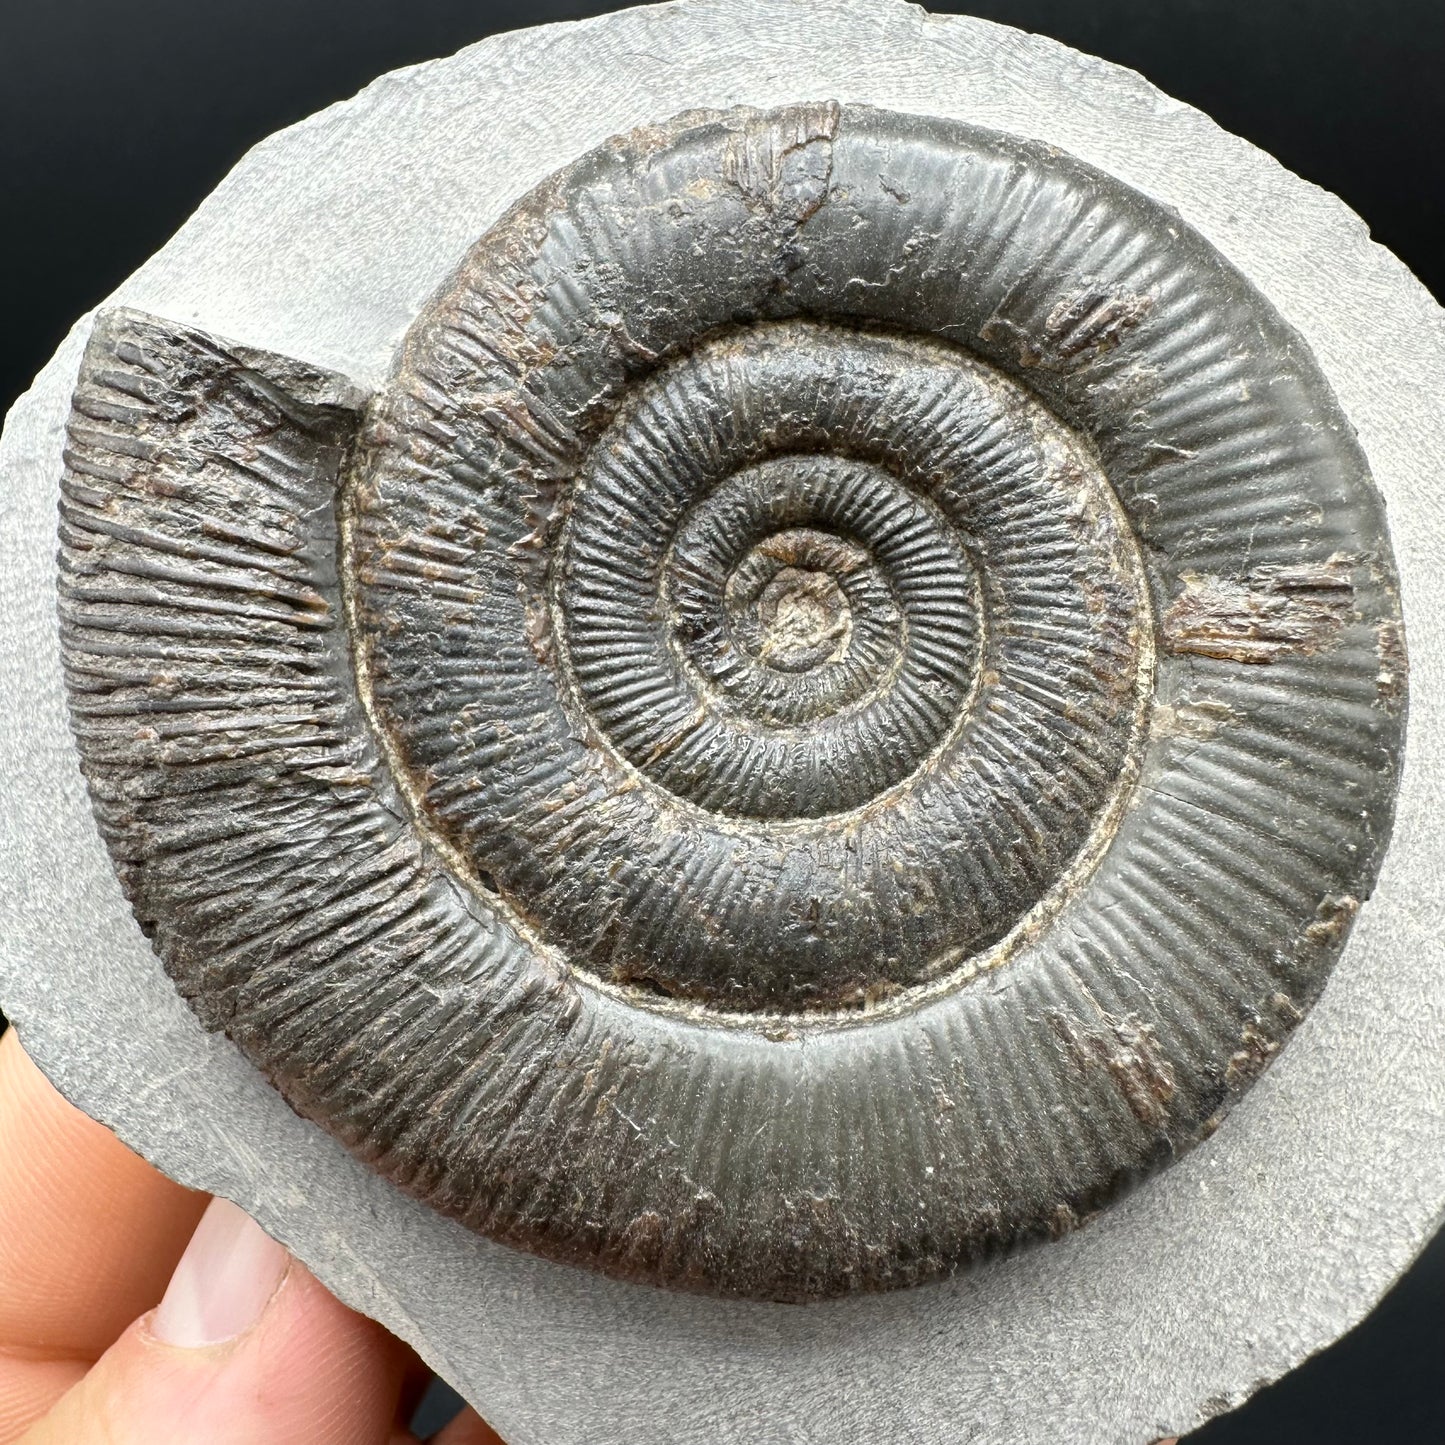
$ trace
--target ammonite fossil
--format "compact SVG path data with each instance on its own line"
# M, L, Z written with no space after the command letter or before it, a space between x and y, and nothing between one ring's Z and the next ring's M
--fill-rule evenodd
M72 717L99 822L135 910L174 981L209 1027L225 1030L296 1108L433 1207L501 1241L640 1281L718 1293L796 1300L926 1282L1012 1243L1064 1232L1214 1129L1312 1004L1374 879L1389 833L1406 698L1403 634L1383 509L1354 436L1307 347L1249 282L1174 213L1059 150L959 123L824 101L767 112L692 113L606 143L540 185L485 234L410 329L389 384L368 398L340 378L128 311L98 322L75 398L62 516L62 624Z

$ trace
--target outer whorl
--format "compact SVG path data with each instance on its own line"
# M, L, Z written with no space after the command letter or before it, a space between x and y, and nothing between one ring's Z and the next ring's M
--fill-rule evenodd
M409 332L391 383L367 403L336 378L126 312L98 323L76 396L64 497L62 618L73 719L97 814L134 907L177 985L209 1025L224 1029L292 1102L391 1179L479 1232L647 1283L797 1300L927 1281L1007 1244L1065 1230L1215 1127L1317 997L1386 847L1406 703L1402 631L1384 515L1360 452L1307 348L1251 286L1174 214L1065 154L956 123L824 105L681 118L605 144L535 190L486 234Z

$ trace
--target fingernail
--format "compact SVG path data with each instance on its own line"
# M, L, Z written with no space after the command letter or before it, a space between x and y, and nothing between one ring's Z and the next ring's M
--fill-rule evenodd
M189 1348L211 1346L234 1339L255 1325L283 1279L291 1260L286 1250L263 1232L246 1213L230 1202L217 1197L211 1201L175 1270L164 1297L151 1319L150 1333L162 1343Z

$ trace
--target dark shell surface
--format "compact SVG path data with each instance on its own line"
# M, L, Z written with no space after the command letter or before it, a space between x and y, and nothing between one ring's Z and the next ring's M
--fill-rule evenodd
M61 516L61 617L72 717L97 816L139 920L200 1018L231 1036L291 1102L390 1179L481 1233L556 1258L658 1285L790 1301L925 1283L1010 1244L1064 1232L1209 1132L1276 1053L1323 986L1388 843L1407 695L1401 615L1383 509L1351 431L1304 344L1250 285L1173 213L1060 151L956 123L825 104L683 117L609 142L537 188L486 234L409 332L391 382L373 399L314 369L125 311L98 321L75 398Z

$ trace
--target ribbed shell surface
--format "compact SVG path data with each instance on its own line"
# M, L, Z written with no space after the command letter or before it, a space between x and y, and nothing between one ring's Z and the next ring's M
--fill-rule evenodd
M987 1251L1066 1230L1215 1127L1316 998L1384 855L1407 696L1403 636L1384 513L1357 445L1306 347L1255 290L1176 215L1061 152L967 126L830 104L686 117L609 142L537 188L486 234L410 331L390 385L367 403L332 377L124 312L98 324L76 397L63 507L62 616L72 713L98 817L137 912L181 991L306 1113L391 1179L474 1229L556 1258L665 1286L796 1301L937 1279Z

